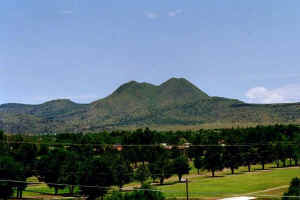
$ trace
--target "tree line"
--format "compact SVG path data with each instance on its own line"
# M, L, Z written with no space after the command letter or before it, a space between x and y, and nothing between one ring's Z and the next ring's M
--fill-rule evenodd
M0 148L0 198L7 198L16 192L18 197L22 199L22 193L27 187L26 180L30 177L36 176L40 181L47 183L49 187L54 188L56 194L62 189L68 188L71 195L75 193L86 196L90 199L95 199L99 197L103 197L110 191L112 186L117 186L121 190L124 185L135 180L143 184L149 179L160 184L164 184L164 180L176 174L181 182L184 174L188 174L191 168L191 162L198 170L198 174L202 170L209 170L214 177L216 172L226 168L230 169L232 174L241 166L247 166L250 172L253 164L260 164L263 170L266 163L274 163L276 167L285 167L299 164L300 151L300 127L293 125L275 125L273 126L259 126L251 128L241 128L187 131L156 131L148 129L139 129L132 131L120 131L80 134L65 133L65 134L33 136L15 135L7 135L0 131L0 140L2 144ZM114 194L113 196L128 199L126 195ZM16 180L25 182L13 182L8 180Z

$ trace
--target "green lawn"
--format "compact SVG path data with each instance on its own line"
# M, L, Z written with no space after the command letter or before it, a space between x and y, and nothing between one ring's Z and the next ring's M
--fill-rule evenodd
M28 190L24 192L25 195L29 193L32 194L45 193L50 194L54 194L54 188L50 188L46 185L45 184L41 184L41 185L34 186L30 186L25 189ZM58 193L59 194L65 194L69 192L68 188L64 188L66 189L59 190Z
M48 187L46 184L42 183L43 184L37 184L29 185L23 193L23 196L26 197L31 197L40 196L44 194L47 194L54 195L55 192L53 188ZM58 195L65 194L69 193L69 189L67 188L63 188L65 189L61 189L58 191ZM38 182L37 178L36 177L32 177L27 179L28 182ZM76 192L78 191L78 187L77 189L76 187L74 192ZM16 194L15 195L16 197Z
M201 176L195 177L197 171L193 166L189 176L195 176L189 179L189 189L190 197L208 198L212 199L222 197L227 197L255 192L286 185L289 185L291 179L297 176L300 177L300 168L286 168L274 169L274 164L268 164L265 171L259 170L261 167L260 165L252 166L252 170L257 169L249 174L246 167L242 167L237 170L235 175L231 175L229 170L225 170L216 174L218 177L214 178L210 177L210 172L201 172ZM177 183L178 177L174 176L167 180L166 185L160 186L156 186L155 189L161 190L167 198L178 197L186 197L185 188L185 183ZM41 184L28 186L26 190L30 190L24 192L24 197L42 196L39 192L43 193L54 194L54 189L49 187L45 184ZM280 188L275 190L256 193L256 195L282 195L283 192L287 191L287 188ZM63 190L59 190L59 194L65 194L69 192L67 187ZM136 181L127 185L128 186L136 187L139 185ZM37 182L38 180L34 177L27 180L31 182ZM78 191L77 187L76 191Z
M191 197L206 197L210 198L219 197L224 197L236 195L240 195L263 190L280 186L288 185L293 177L300 176L300 168L284 168L279 169L273 169L269 171L264 171L258 170L254 172L248 173L240 173L236 175L228 175L214 178L206 176L191 178L189 184L189 191ZM174 184L161 186L155 188L163 191L167 197L185 197L185 183ZM283 188L279 191L285 191ZM265 194L263 193L256 193L259 194ZM221 175L225 173L224 171Z

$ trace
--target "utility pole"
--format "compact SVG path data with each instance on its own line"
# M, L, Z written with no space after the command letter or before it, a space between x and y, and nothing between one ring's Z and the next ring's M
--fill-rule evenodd
M188 178L186 178L186 192L187 200L189 200L189 196L188 187Z

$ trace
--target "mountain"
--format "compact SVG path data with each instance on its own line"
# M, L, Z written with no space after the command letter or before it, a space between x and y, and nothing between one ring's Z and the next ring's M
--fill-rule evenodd
M9 133L43 133L66 132L77 132L100 131L106 129L115 129L135 127L167 127L171 129L175 127L189 127L193 126L200 127L221 127L237 125L265 124L276 123L296 123L300 122L300 103L286 104L247 104L238 100L219 97L211 97L184 78L172 78L160 85L155 85L147 83L139 83L135 81L131 81L122 85L109 96L89 104L78 104L67 99L62 99L50 101L39 105L13 104L6 104L0 105L0 128Z

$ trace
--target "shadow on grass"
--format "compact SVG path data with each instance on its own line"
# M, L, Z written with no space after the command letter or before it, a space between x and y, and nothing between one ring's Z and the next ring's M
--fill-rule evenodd
M253 170L256 171L272 171L272 168L266 168L264 169L260 168L258 169Z
M240 173L244 173L242 174L247 173L255 172L255 170L253 169L251 169L250 172L247 170L241 170Z
M226 176L237 175L245 174L245 172L240 171L238 172L234 172L234 174L230 173L226 173Z
M77 198L82 197L79 192L75 192L72 194L68 192L64 193L60 193L56 194L47 192L38 191L34 190L30 190L27 189L23 191L25 192L29 192L41 195L52 196L58 197L59 196L64 197Z
M204 176L204 178L221 178L227 176L225 175L217 175L213 176Z
M283 166L275 167L277 166L273 166L269 168L274 169L283 169L290 168L290 166ZM291 166L294 167L296 166Z
M186 183L185 182L173 181L171 182L167 182L161 185L161 184L156 185L158 186L165 186L178 184L182 183Z

